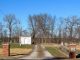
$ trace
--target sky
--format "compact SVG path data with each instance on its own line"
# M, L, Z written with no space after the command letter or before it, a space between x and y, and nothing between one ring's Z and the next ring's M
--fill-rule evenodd
M21 21L22 27L26 28L27 26L28 28L28 16L31 15L43 13L46 13L53 16L60 17L66 17L76 15L80 17L80 0L0 0L0 21L1 23L3 21L3 17L8 14L15 14L17 18ZM58 20L57 23L59 22Z

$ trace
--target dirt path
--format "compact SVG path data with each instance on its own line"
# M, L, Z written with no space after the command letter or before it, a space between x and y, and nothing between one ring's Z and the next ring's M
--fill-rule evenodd
M26 56L18 59L41 59L52 58L53 56L46 50L45 50L44 46L40 45L35 45L33 52L28 56Z

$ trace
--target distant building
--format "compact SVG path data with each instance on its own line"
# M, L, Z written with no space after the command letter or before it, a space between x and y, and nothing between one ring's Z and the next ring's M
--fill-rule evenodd
M19 44L31 44L31 37L21 37L23 36L19 37Z

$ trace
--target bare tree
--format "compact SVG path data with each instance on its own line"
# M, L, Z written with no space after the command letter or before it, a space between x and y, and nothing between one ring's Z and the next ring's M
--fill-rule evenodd
M22 34L22 27L20 21L21 20L17 20L13 30L13 37L20 37Z
M80 39L80 17L78 20L77 26L75 30L76 36L78 39L79 41Z
M3 35L3 26L1 22L0 25L0 39Z
M73 37L75 34L75 30L76 32L75 28L76 28L78 23L78 19L77 16L73 16L70 18L66 18L66 27L69 34L69 37L71 41ZM74 36L74 38L75 38L75 37ZM74 41L74 40L73 39L73 41Z
M3 25L0 21L0 38L1 42L0 40L1 43L3 40Z
M15 15L11 14L7 14L9 15L5 15L4 20L6 24L7 29L8 27L9 34L9 38L8 42L10 42L11 39L13 26L14 26L16 22L16 18Z
M64 23L63 22L63 18L59 18L60 22L59 20L58 30L57 28L58 34L58 40L59 38L58 42L59 44L62 40L63 36L62 32L63 34L63 27L64 29L63 25Z
M52 32L51 36L53 39L54 35L54 31L55 27L56 17L55 15L51 20L51 34Z
M35 37L40 38L49 38L52 34L53 36L54 23L55 17L53 20L52 16L50 16L47 14L41 14L37 15L29 16L30 28L31 26L32 33L32 37L35 38ZM45 41L46 43L46 40Z
M3 38L7 37L7 30L5 28L3 31Z
M30 30L32 31L31 35L34 43L35 33L36 35L35 25L36 27L35 22L36 24L35 19L34 21L32 16L29 16L29 20Z

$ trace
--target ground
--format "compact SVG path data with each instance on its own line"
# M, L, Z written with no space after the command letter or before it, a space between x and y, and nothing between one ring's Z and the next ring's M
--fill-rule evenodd
M53 57L46 49L45 51L45 47L42 47L44 46L37 44L39 45L35 45L34 48L33 52L28 56L26 56L19 59L42 59L49 58L53 58Z
M54 60L52 59L56 60L54 59L61 60L65 60L63 59L68 60L69 60L68 55L67 57L68 53L67 55L64 51L60 50L59 46L60 48L60 45L58 44L36 44L38 45L34 45L31 49L29 48L12 48L10 49L11 53L10 51L11 55L10 53L11 56L3 58L5 57L3 56L2 55L2 50L0 47L0 58L7 59L37 59L46 60L44 59L48 60L46 59ZM78 48L76 49L80 51L79 48L80 47L79 44L76 48ZM32 48L33 48L33 49L32 50ZM72 58L72 60L73 60L73 59ZM78 59L77 58L77 60L78 60Z
M20 48L14 48L10 49L10 56L8 57L4 57L2 53L3 53L2 48L0 48L0 59L4 58L2 59L9 58L17 58L22 56L23 55L27 55L31 53L32 49L28 49L22 48L24 49Z
M30 54L32 52L32 48L31 45L21 45L21 46L18 44L11 44L10 47L10 56L8 57L3 56L3 50L1 46L0 49L0 59L15 59L23 56L26 55Z

